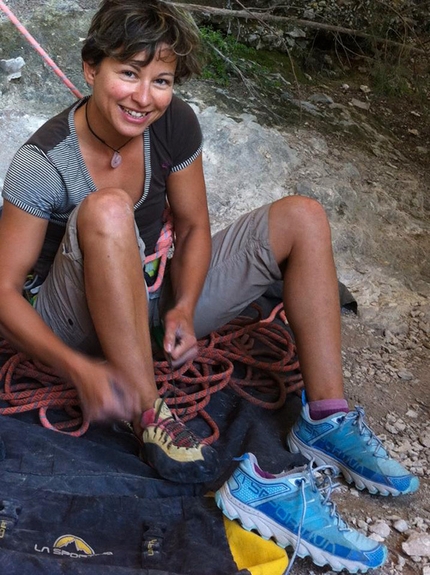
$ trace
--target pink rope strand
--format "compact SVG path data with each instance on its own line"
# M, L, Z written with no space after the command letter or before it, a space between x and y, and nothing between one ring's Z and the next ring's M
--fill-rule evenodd
M47 64L51 67L54 72L63 82L77 98L82 98L82 94L79 91L70 81L35 39L21 23L12 12L5 4L2 0L0 0L0 8L32 46L42 57Z

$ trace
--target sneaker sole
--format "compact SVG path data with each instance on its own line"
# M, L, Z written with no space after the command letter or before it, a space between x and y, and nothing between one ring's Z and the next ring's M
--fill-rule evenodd
M405 493L383 484L376 483L354 472L336 459L318 449L312 447L302 442L292 431L287 437L287 445L292 453L300 453L310 460L314 460L317 465L329 465L333 467L339 475L341 472L348 484L354 483L358 490L362 490L367 489L372 494L379 494L383 496L397 496Z
M290 546L296 549L297 545L297 536L293 533L283 528L269 517L255 509L246 505L237 499L232 494L226 482L215 494L215 500L218 506L226 517L231 520L238 520L244 529L248 531L257 531L262 538L266 540L273 539L277 545L283 548ZM297 550L297 555L301 558L310 556L313 562L318 566L323 566L328 564L335 572L339 572L345 569L352 573L366 573L371 567L351 561L341 559L326 552L325 552L302 539Z

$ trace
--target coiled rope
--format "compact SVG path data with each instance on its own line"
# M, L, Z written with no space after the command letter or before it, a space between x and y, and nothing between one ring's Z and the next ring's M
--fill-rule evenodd
M205 421L211 432L205 439L209 445L219 438L219 429L206 410L213 394L227 387L241 397L263 408L276 409L283 405L287 394L299 390L303 387L293 340L285 324L285 316L280 303L267 318L261 320L261 310L257 309L258 316L256 320L248 317L239 317L220 330L199 341L199 353L196 359L186 363L172 372L168 362L164 360L154 360L155 377L160 396L166 397L166 404L185 422L199 416ZM88 430L89 424L82 412L77 391L74 387L57 376L51 369L36 361L30 361L25 354L16 352L3 340L0 344L0 355L8 357L0 372L0 381L4 385L0 393L0 415L14 415L29 411L38 411L41 424L46 428L74 436L82 436ZM50 410L57 412L54 418L47 416Z

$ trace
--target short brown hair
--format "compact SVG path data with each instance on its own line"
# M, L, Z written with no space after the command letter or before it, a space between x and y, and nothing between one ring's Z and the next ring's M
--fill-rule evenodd
M113 57L121 61L127 61L139 52L145 51L147 57L143 65L149 64L157 54L162 43L168 45L177 58L177 65L175 75L175 81L179 83L201 72L200 45L200 33L194 21L189 13L176 7L172 3L159 0L102 0L98 10L93 17L88 34L82 49L82 60L96 67L106 57Z

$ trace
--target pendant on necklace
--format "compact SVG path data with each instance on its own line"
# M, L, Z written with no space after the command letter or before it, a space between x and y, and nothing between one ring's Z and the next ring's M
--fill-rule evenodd
M118 168L122 162L122 158L118 151L114 151L114 153L113 155L110 163L112 168Z

